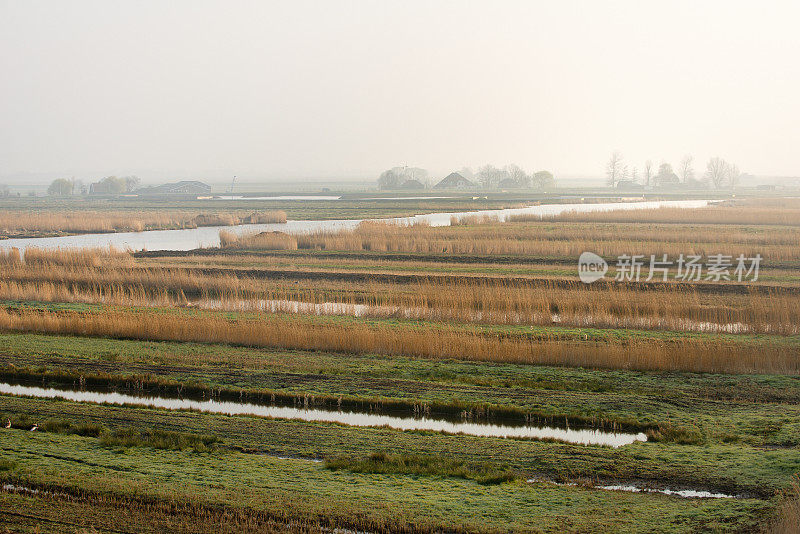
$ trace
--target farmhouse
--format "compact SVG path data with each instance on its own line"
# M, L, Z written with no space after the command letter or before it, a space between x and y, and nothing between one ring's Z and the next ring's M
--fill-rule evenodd
M399 189L411 190L424 189L425 185L418 180L414 179L410 179L402 183L399 187Z
M441 180L435 187L437 189L466 189L474 187L476 185L465 178L460 174L456 172L453 172Z
M177 182L142 188L135 192L140 195L205 195L210 194L211 188L209 185L199 181L181 181Z

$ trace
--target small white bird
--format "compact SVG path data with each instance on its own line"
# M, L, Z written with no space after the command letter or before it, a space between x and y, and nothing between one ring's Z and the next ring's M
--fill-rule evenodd
M10 419L11 418L9 418L4 426L4 428L9 429L12 427L12 423Z
M38 428L38 424L33 424L33 425L30 429L30 431L36 431Z

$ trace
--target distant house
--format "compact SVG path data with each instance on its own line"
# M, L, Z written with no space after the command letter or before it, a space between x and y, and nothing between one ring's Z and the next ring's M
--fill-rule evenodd
M458 173L457 172L453 172L441 180L434 188L437 189L467 189L475 187L475 184Z
M407 180L400 185L399 189L411 190L422 189L426 188L424 184L418 180L414 179L409 179L411 180Z
M138 189L136 193L140 195L209 195L212 189L209 185L199 181L178 181L180 182L170 183Z
M616 189L633 190L642 190L646 187L638 183L631 180L621 180L617 182Z
M680 178L674 173L662 175L661 174L654 176L654 182L660 187L668 187L677 186L681 184Z

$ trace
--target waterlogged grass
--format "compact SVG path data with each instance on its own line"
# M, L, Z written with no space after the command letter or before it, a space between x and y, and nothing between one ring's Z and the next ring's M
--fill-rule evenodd
M800 335L741 334L696 332L626 328L587 328L552 325L517 325L471 324L391 317L385 318L363 317L353 317L345 315L319 315L296 313L270 313L268 317L296 325L313 325L320 326L333 325L345 327L358 325L371 327L402 328L421 330L444 330L462 333L474 333L492 336L509 337L535 341L583 341L587 343L641 341L673 342L688 341L728 344L735 346L767 346L800 348ZM12 310L71 311L96 314L100 313L119 312L170 317L221 317L231 320L263 320L265 315L259 312L215 311L186 308L119 306L75 302L71 303L24 301L7 301L0 301L0 306Z
M9 459L3 458L1 459L0 460L0 472L9 471L15 469L17 465L15 461Z
M374 274L439 275L464 275L476 278L517 277L536 279L559 279L578 280L576 257L553 258L551 263L547 258L533 259L529 257L511 258L504 262L492 262L497 258L493 255L482 258L470 258L472 262L453 261L451 256L444 255L440 258L421 256L417 259L393 259L391 255L361 253L364 257L351 257L357 253L328 253L324 251L261 251L257 254L242 254L230 255L188 252L183 256L171 254L160 257L158 251L137 255L137 265L151 267L209 267L230 269L233 273L237 270L284 270L288 272L306 271L312 273L338 273L342 272ZM755 284L773 283L788 286L800 284L800 262L783 261L765 265ZM605 279L612 279L617 275L613 257Z
M216 436L172 431L155 428L135 427L122 427L110 430L101 424L93 422L76 422L60 417L52 417L39 424L39 418L31 416L31 412L19 412L13 413L0 411L0 419L4 426L8 420L12 423L10 429L26 430L30 431L34 428L39 432L99 438L100 444L106 447L124 449L130 447L148 447L167 450L188 450L196 452L207 452L216 448L220 441Z
M7 379L24 378L35 383L77 387L82 383L142 388L155 394L171 395L192 392L207 397L225 390L230 400L270 397L270 392L298 399L303 403L336 405L350 399L364 410L374 406L410 412L414 406L428 406L431 411L455 414L467 409L477 416L486 411L519 417L532 413L544 423L562 426L566 419L613 426L655 430L651 437L668 441L719 442L790 446L800 443L799 420L800 378L775 375L736 375L593 370L372 355L350 355L312 351L288 351L233 347L226 345L136 341L25 334L0 334L0 342L6 348L0 356L0 371Z
M483 485L515 481L522 478L519 473L514 472L508 465L494 464L487 462L469 462L452 458L401 454L388 454L384 452L375 452L364 458L340 457L325 460L325 467L333 471L344 470L356 473L402 474L422 475L449 478L460 478L468 480L473 480Z
M159 429L142 429L127 428L102 432L99 436L99 441L102 446L111 448L150 447L157 449L202 452L207 452L215 448L218 441L217 436L191 434L178 432L167 431Z
M355 473L348 470L331 470L318 463L237 453L231 451L204 453L200 462L196 453L131 447L123 455L99 446L96 439L72 436L14 432L4 435L0 458L15 457L20 466L11 474L0 474L2 479L33 486L42 485L72 492L85 488L110 494L133 494L201 505L236 503L236 507L303 518L327 517L337 525L372 526L375 531L413 526L423 531L445 527L450 531L639 532L688 532L700 530L752 530L773 510L773 503L757 499L725 500L687 500L656 495L609 492L516 481L497 484L480 484L472 479L393 473Z
M253 454L322 459L343 457L362 458L378 452L440 458L479 464L489 463L508 467L527 476L543 476L559 480L589 479L609 482L639 480L659 486L715 490L733 494L743 493L767 498L788 486L793 473L800 472L800 449L793 447L766 448L741 442L729 443L710 440L700 444L648 441L618 448L574 445L564 443L448 435L430 431L406 432L385 428L360 428L328 423L162 410L133 407L88 404L54 400L2 397L4 411L15 416L25 414L32 419L66 418L74 424L102 422L109 430L147 428L189 434L205 434L221 437L220 450L244 451Z

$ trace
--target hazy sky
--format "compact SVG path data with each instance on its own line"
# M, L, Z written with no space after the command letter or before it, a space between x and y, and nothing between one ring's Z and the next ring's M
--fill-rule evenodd
M166 1L0 1L0 176L26 171L75 175L139 173L207 177L237 174L248 177L362 177L401 163L429 168L435 176L466 165L517 163L527 169L549 169L558 174L602 174L609 152L618 148L633 166L648 158L676 164L685 153L693 153L700 173L708 156L721 155L754 174L800 175L800 3L793 1L487 1Z

